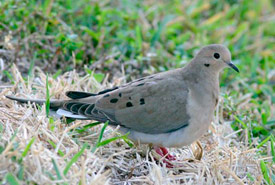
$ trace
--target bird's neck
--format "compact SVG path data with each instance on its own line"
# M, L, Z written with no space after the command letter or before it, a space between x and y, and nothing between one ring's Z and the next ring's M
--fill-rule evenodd
M214 71L204 70L202 67L191 62L188 65L181 69L181 70L184 78L191 82L193 84L201 83L199 84L201 85L211 86L215 86L219 87L219 71Z
M206 94L211 95L211 98L216 99L218 99L219 93L219 72L216 72L210 73L206 70L201 70L201 66L191 65L190 64L183 68L182 67L182 71L183 79L188 83L188 87L194 92L195 96L202 97L209 97L204 95Z

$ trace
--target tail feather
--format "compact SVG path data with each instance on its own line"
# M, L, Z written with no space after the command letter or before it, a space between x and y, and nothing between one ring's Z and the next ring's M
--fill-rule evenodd
M105 122L106 120L105 116L103 116L100 114L96 113L92 111L94 108L94 104L90 103L87 103L79 102L78 99L74 99L70 100L50 100L50 107L51 111L57 115L59 115L56 117L65 116L66 118L79 119L86 120L91 118L92 116L95 120L99 120ZM6 96L6 98L22 103L27 103L29 102L34 103L39 105L43 105L46 101L45 99L31 99L13 96ZM81 100L85 95L84 93L82 97ZM77 93L76 93L78 95L82 95Z
M29 102L34 103L39 105L43 105L46 101L47 100L39 99L33 99L23 98L12 96L8 96L10 95L6 96L6 98L17 101L18 102L23 103L27 103ZM62 107L65 102L66 101L58 100L51 100L50 103L50 109L55 110L57 110Z
M72 113L72 112L67 111L63 109L59 109L56 111L57 115L64 116L67 118L79 119L83 120L87 120L88 118L82 115Z

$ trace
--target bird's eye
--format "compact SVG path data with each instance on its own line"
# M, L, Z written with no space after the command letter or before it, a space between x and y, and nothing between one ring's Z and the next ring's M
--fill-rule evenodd
M220 54L218 53L214 53L214 57L215 59L219 59L220 58Z

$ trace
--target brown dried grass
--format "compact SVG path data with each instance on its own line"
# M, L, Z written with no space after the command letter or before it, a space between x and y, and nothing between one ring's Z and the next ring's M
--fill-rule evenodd
M36 67L37 76L25 82L17 68L12 68L15 84L10 86L0 86L0 122L3 126L3 131L0 142L5 148L0 157L0 180L10 171L16 176L20 168L20 164L13 160L14 156L19 158L31 139L36 138L27 154L22 161L25 171L23 184L28 182L32 184L58 184L66 182L70 184L151 184L252 184L247 174L255 178L254 184L263 184L263 179L259 164L259 158L254 149L249 149L245 143L239 142L236 136L238 132L233 132L229 124L223 121L221 112L222 108L218 105L216 119L209 131L200 140L204 150L203 158L199 161L194 158L195 146L169 149L178 159L174 164L176 168L167 168L155 161L154 152L144 145L131 148L123 141L118 140L98 149L92 154L90 150L86 149L79 159L71 167L66 177L62 172L69 160L78 152L86 141L92 148L97 140L102 126L97 126L81 134L75 133L76 129L91 122L89 121L76 121L68 125L62 123L59 119L55 120L53 130L46 115L44 106L39 110L35 107L28 105L21 105L7 99L4 95L13 94L24 97L39 98L45 97L46 75ZM68 90L77 90L95 92L112 85L106 82L99 84L95 79L88 75L83 77L78 76L75 72L68 72L54 80L49 76L51 98L66 98L64 92ZM54 159L61 173L62 180L52 180L47 173L57 176L51 159ZM116 130L108 127L104 134L104 139L110 138L116 135ZM56 149L49 144L49 139L56 144ZM117 84L124 82L123 78L115 80ZM63 152L64 156L59 155L58 149ZM11 139L16 132L15 139ZM218 124L219 119L222 123Z

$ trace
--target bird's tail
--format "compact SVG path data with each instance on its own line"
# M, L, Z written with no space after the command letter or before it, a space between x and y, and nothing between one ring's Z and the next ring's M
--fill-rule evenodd
M87 117L81 115L75 114L65 109L64 108L64 104L71 100L50 100L50 109L53 115L58 116L56 117L64 116L68 118L77 119L87 119ZM47 100L41 99L31 99L18 97L14 96L9 96L9 95L5 97L7 98L21 103L27 103L29 102L34 103L38 105L43 105L46 101Z
M18 97L14 96L8 96L10 95L6 96L6 98L17 101L18 102L23 103L27 103L29 102L34 103L39 105L43 105L46 101L47 100L39 99L31 99ZM61 109L66 101L62 100L51 100L50 103L50 109L55 110L55 111L59 109L60 107Z

